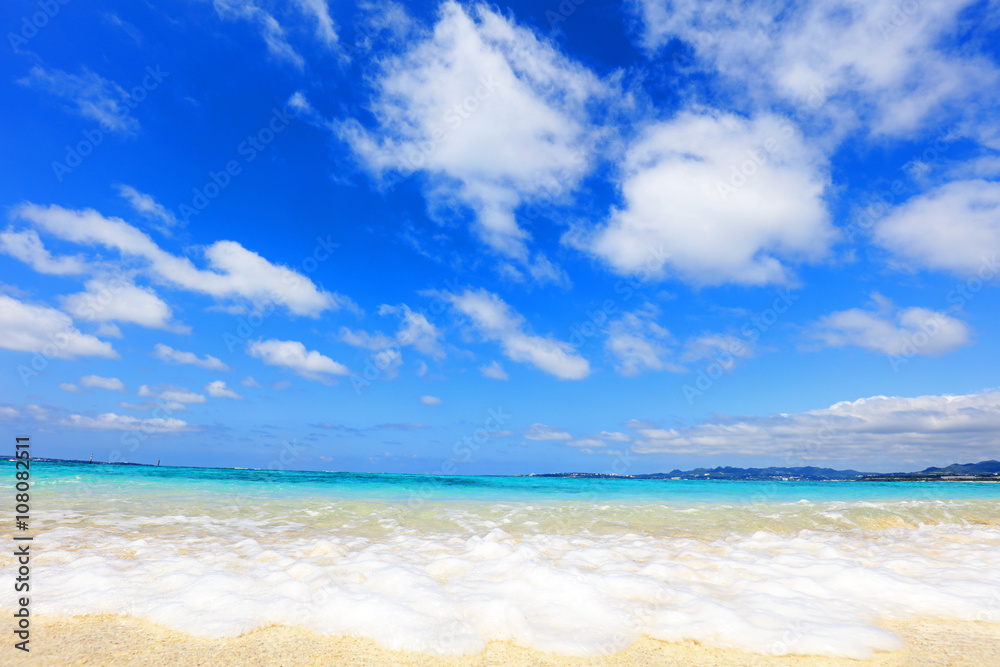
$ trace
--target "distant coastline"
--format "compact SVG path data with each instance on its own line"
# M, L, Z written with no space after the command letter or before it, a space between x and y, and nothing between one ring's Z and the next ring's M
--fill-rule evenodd
M739 481L843 481L894 482L899 481L914 482L1000 482L1000 461L986 460L978 463L954 464L943 468L931 467L921 471L911 472L878 473L807 466L803 467L738 468L734 467L697 468L685 471L677 469L670 472L627 475L581 472L533 473L512 475L475 475L494 477L527 477L560 478L665 480L708 481L730 480ZM109 462L37 457L31 460L41 462L72 463L98 465L161 467L156 464L129 462ZM0 459L11 461L16 459L10 456L4 456ZM166 467L199 467L195 466L161 466ZM250 468L218 468L223 469L254 469Z

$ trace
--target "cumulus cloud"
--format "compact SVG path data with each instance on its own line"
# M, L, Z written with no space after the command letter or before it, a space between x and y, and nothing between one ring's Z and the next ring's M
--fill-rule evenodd
M79 356L94 356L108 358L119 358L110 344L90 335L82 333L73 326L71 317L62 312L52 308L27 304L0 293L0 347L12 350L36 353L63 359L73 359Z
M438 406L442 404L442 400L436 396L425 395L420 398L422 404L430 406Z
M202 358L191 352L177 350L164 344L156 344L154 348L153 356L158 359L167 362L181 364L188 364L197 366L211 370L225 371L230 368L219 359L213 356L207 354Z
M205 396L192 391L186 388L167 384L168 385L158 385L154 387L147 385L141 385L137 393L141 397L161 400L169 403L188 404L202 404L206 402Z
M468 9L451 1L441 4L437 25L402 54L384 59L374 84L371 106L377 125L368 130L355 120L335 124L335 131L346 141L368 169L379 175L392 170L406 175L418 171L426 176L433 210L458 203L474 211L479 238L503 255L520 261L537 279L562 280L561 272L540 254L531 260L527 243L531 235L515 221L515 210L524 203L561 197L573 189L592 167L594 148L600 133L592 118L592 106L611 95L609 87L590 71L559 53L550 44L480 3Z
M37 64L29 72L28 76L19 80L20 84L46 92L70 103L74 112L83 117L97 122L107 131L125 135L133 135L139 128L139 122L129 115L130 108L124 103L130 98L124 89L113 81L106 79L84 67L79 75L72 74L56 68L48 69Z
M494 360L489 364L478 367L481 373L485 377L500 380L508 380L508 375L503 368L501 362Z
M141 326L183 333L191 332L189 327L171 322L172 318L172 310L151 288L138 286L124 278L104 276L87 281L85 292L67 295L59 297L63 308L77 319L101 322L111 321L137 324Z
M45 248L37 232L32 229L16 231L10 228L0 234L0 251L25 263L32 267L35 272L52 275L77 275L86 272L86 264L80 256L69 256L53 257L49 251Z
M657 277L672 274L695 285L788 283L791 279L791 262L815 261L825 256L836 235L822 198L828 182L826 161L789 121L765 113L749 120L732 114L683 112L671 120L652 124L628 147L619 184L625 205L613 211L606 225L596 230L578 228L566 237L568 242L602 259L618 273Z
M350 372L347 367L321 354L317 351L307 351L304 345L297 341L284 341L272 339L263 341L248 341L247 352L253 357L262 360L265 364L288 368L306 379L326 381L332 375L346 375Z
M15 207L12 216L31 222L37 227L59 238L79 244L96 245L116 250L127 258L144 260L148 272L154 277L176 287L222 299L238 299L282 304L293 314L315 317L325 311L351 305L350 299L320 289L304 275L287 267L274 264L258 254L233 241L218 241L201 249L209 268L199 270L190 259L173 255L161 249L147 234L118 218L103 216L93 209L72 210L53 205L49 207L26 203Z
M948 271L961 275L985 274L986 278L995 278L1000 272L997 257L1000 252L1000 183L977 179L947 183L913 198L892 210L874 225L874 241L891 252L904 263L930 269Z
M804 461L851 460L857 461L881 459L897 462L909 459L981 460L995 456L995 435L1000 427L1000 391L988 391L969 395L928 395L909 398L880 396L836 403L828 408L792 414L722 419L684 428L665 429L653 427L640 428L633 452L683 455L780 457L794 466Z
M813 336L830 347L855 346L891 356L915 354L933 356L945 354L970 343L970 329L966 323L945 313L919 307L897 308L887 299L874 293L874 308L867 310L856 308L832 313L820 319L813 327Z
M70 393L80 393L81 391L79 387L73 383L63 382L58 384L58 388L63 391Z
M122 380L112 377L103 377L96 375L88 375L80 378L79 381L80 386L92 388L99 388L114 391L124 392L126 388Z
M994 103L998 76L996 65L977 48L949 48L948 40L957 30L977 30L961 15L974 3L970 0L915 4L912 11L903 11L895 0L851 0L759 3L749 6L737 0L642 0L635 5L642 19L644 45L653 52L676 38L686 42L701 63L707 64L763 108L771 108L779 101L823 119L841 133L863 123L874 134L904 135L949 112L967 119L990 111Z
M570 344L551 338L526 333L527 321L496 295L483 289L475 290L469 289L460 294L442 293L441 297L450 303L456 311L468 317L474 327L484 339L498 341L504 355L515 362L532 364L537 368L560 379L583 379L590 374L589 362L577 354Z
M569 433L562 429L539 423L534 423L527 429L522 432L525 439L536 441L569 441L573 438Z
M254 388L260 388L261 386L252 376L248 376L241 381L241 383L244 386Z
M633 439L629 435L619 432L614 432L602 431L596 436L601 439L616 442L629 442Z
M226 386L225 382L221 380L217 380L210 383L205 386L206 392L211 396L217 398L226 398L239 400L243 400L243 397L236 392Z
M94 417L72 414L61 420L60 424L77 428L96 430L138 431L155 434L175 433L193 430L192 426L182 420L174 418L157 418L143 419L111 413L105 413Z

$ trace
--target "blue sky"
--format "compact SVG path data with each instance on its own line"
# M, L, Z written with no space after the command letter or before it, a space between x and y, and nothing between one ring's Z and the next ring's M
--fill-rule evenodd
M896 3L574 2L483 4L224 0L160 3L6 2L2 8L0 177L0 362L4 370L0 409L7 433L32 434L37 455L177 464L391 472L518 473L577 470L628 474L707 465L818 465L892 471L995 457L1000 415L997 274L1000 249L999 8L995 2Z

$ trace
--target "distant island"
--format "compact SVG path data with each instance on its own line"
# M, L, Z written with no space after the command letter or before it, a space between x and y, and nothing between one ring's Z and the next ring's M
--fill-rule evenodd
M931 467L919 472L878 473L815 467L811 466L797 467L739 468L732 467L698 468L686 471L676 469L667 473L659 473L628 475L571 472L567 473L537 473L524 476L535 477L662 479L687 480L795 481L983 481L1000 482L1000 462L993 459L976 463L951 465L944 468Z
M915 472L879 473L816 467L812 466L796 467L741 468L731 467L700 468L684 471L677 469L670 472L628 475L607 473L567 472L508 475L493 475L489 476L631 479L692 480L783 481L861 481L894 482L898 481L945 482L979 481L988 482L1000 482L1000 461L988 460L977 463L953 464L943 468L931 467ZM109 462L37 457L32 462L47 462L158 467L160 463L152 464L121 461ZM15 461L13 456L0 456L0 460Z

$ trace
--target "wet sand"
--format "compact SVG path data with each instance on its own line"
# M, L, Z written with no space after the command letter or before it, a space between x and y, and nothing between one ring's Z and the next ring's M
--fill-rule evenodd
M906 645L901 651L877 653L872 660L835 659L816 656L765 656L689 643L668 643L645 638L623 652L596 658L573 658L534 651L505 642L491 642L483 653L474 656L446 657L388 650L367 639L352 637L326 637L295 628L272 627L228 639L206 639L188 636L136 618L108 614L95 616L62 617L38 616L33 618L30 656L7 645L2 651L4 665L311 665L383 665L460 667L541 666L701 666L868 666L937 665L1000 666L1000 623L937 621L888 622L881 625L901 636Z

